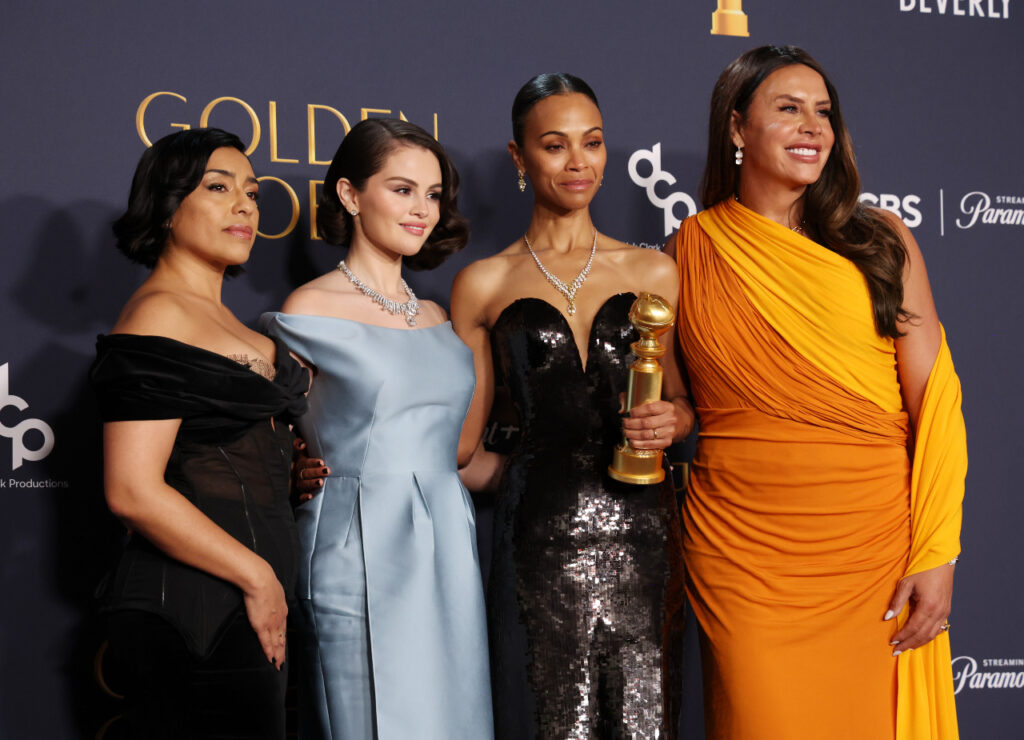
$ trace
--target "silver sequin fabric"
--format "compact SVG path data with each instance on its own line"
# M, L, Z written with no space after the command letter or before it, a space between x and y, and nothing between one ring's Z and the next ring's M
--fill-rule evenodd
M615 482L606 473L613 447L622 438L617 396L625 389L635 333L626 317L635 296L623 293L609 298L596 315L589 339L587 367L583 369L575 341L563 316L550 304L534 298L517 300L503 311L491 332L496 364L518 414L522 435L508 460L495 510L493 559L488 589L488 611L496 733L498 740L588 740L594 738L675 738L678 721L681 673L682 573L678 507L670 486L634 486Z

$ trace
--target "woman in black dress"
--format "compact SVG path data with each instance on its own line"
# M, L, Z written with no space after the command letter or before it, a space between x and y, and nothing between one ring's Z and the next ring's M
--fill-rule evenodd
M695 419L670 351L666 355L665 398L640 407L623 423L619 416L619 394L626 389L631 342L638 338L626 316L637 295L645 290L677 302L678 281L672 260L660 252L637 248L598 233L591 219L590 204L600 186L606 160L602 117L593 90L577 77L549 73L530 80L518 93L512 110L513 140L507 145L518 173L518 190L532 184L534 210L525 234L498 254L470 265L455 279L451 305L454 328L474 352L478 386L463 438L480 438L490 410L497 375L507 387L519 418L521 437L504 468L495 512L493 558L488 589L488 621L497 738L672 738L676 733L680 684L681 547L677 506L671 487L627 485L611 479L606 472L624 427L635 448L661 448L687 435ZM487 471L479 451L471 466Z
M256 235L258 185L240 139L216 128L182 131L159 140L142 157L134 177L127 211L114 225L119 250L153 270L125 306L111 334L97 339L98 355L91 372L104 422L105 491L109 507L132 532L108 594L111 656L125 672L126 702L121 734L134 738L283 738L287 601L293 591L297 561L296 533L288 498L291 433L287 423L304 410L308 375L279 344L245 327L221 302L222 277L247 260Z

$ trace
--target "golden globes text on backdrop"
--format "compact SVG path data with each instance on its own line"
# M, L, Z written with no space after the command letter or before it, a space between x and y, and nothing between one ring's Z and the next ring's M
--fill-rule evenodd
M336 119L346 135L351 129L348 117L335 107L321 104L306 104L306 165L327 167L340 139L332 139L329 147L318 146L317 123L327 116L328 121ZM212 100L203 107L198 120L198 127L209 127L214 109L226 103L239 107L250 119L252 134L245 152L250 157L258 148L263 138L263 126L255 108L247 102L237 97L221 96ZM298 223L302 208L298 194L288 182L272 175L261 175L256 179L261 183L273 183L283 188L291 204L290 219L286 226L273 233L258 232L258 236L268 239L280 239L292 233ZM152 139L147 130L147 113L155 101L164 102L161 98L169 98L188 104L188 98L180 93L168 91L158 91L147 96L140 102L135 115L136 130L142 142L148 147L152 145ZM266 118L269 147L269 161L275 164L300 164L299 158L282 156L279 147L278 102L270 99ZM322 180L308 180L309 239L319 239L316 229L316 205ZM360 107L359 121L373 116L392 116L394 109ZM165 126L184 130L192 128L191 123L167 122ZM438 139L438 114L434 111L432 119L433 138ZM409 121L403 111L398 110L399 120Z
M711 34L745 37L749 37L748 26L748 19L742 8L742 0L718 0L718 6L712 15L712 23Z
M631 344L631 348L637 359L630 367L626 395L626 411L642 404L660 399L663 373L658 360L666 351L657 338L672 327L675 321L675 312L671 305L660 296L644 292L634 302L628 314L630 320L642 339ZM612 462L607 471L613 479L626 483L637 484L659 483L665 478L665 472L662 463L663 450L641 450L633 448L627 438L614 449Z

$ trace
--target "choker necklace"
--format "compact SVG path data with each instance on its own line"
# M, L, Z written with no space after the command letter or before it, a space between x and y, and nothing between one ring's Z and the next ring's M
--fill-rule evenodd
M567 284L546 269L533 249L528 238L524 233L523 239L530 253L538 267L549 283L565 297L568 303L567 312L571 317L576 313L575 296L577 292L589 275L596 251L597 233L595 228L593 241L589 257L587 262L571 284Z
M402 303L388 298L367 285L351 272L343 259L337 264L337 269L344 273L353 285L365 295L378 304L382 309L394 315L404 315L408 325L416 326L416 316L419 311L419 305L416 296L404 280L400 278L400 284L409 297L408 301Z

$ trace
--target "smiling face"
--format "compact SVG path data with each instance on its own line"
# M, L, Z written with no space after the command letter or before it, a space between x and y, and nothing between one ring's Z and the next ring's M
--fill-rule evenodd
M823 78L816 71L802 64L793 64L778 69L767 76L754 92L747 110L742 114L734 111L731 124L731 135L734 146L743 147L743 163L741 167L741 186L746 187L781 187L789 190L802 189L818 180L826 163L835 139L829 116L831 103Z
M398 143L387 157L381 169L366 180L362 190L357 190L345 177L338 180L337 193L345 210L357 209L352 245L358 248L359 242L367 242L379 250L405 256L417 254L439 221L442 190L442 175L439 161L432 152L419 146Z
M600 185L607 158L603 136L603 121L599 109L589 97L580 93L555 94L538 101L530 110L525 119L522 147L510 142L508 147L518 169L526 171L534 188L536 201L563 211L569 211L587 207Z
M184 198L172 217L164 255L187 252L221 269L243 263L247 260L255 239L259 216L257 204L259 186L247 157L241 152L231 147L221 147L211 153L199 186Z

